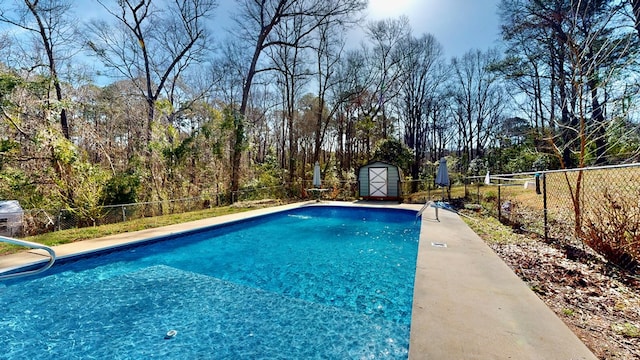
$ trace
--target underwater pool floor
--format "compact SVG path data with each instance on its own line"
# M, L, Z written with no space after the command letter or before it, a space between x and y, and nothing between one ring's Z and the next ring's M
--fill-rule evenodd
M219 354L211 354L207 348L201 348L203 358L254 358L251 348L252 344L271 354L262 358L314 358L314 346L324 346L323 352L333 354L329 358L361 358L364 352L369 353L376 345L371 342L361 343L357 332L346 336L324 330L326 325L338 321L348 334L351 325L366 329L369 340L373 334L381 339L388 352L394 352L393 339L387 335L397 324L374 322L361 315L236 285L217 279L165 266L154 266L111 279L101 287L81 286L64 294L72 302L86 302L93 314L81 324L59 328L43 319L37 319L43 331L57 331L61 339L75 331L88 331L92 323L98 330L103 318L116 316L120 307L137 306L141 314L138 325L146 329L144 312L162 312L167 320L156 330L162 333L175 329L179 333L169 340L159 339L155 330L146 332L144 336L153 337L150 347L137 350L141 357L171 358L180 356L182 349L198 345L199 341L180 342L190 337L185 334L206 338L202 345L214 341L226 344ZM430 208L423 215L416 271L408 359L441 359L445 358L474 359L595 359L594 355L567 327L455 213L441 210L437 222ZM242 304L237 298L253 303L243 322L267 316L278 311L278 303L286 300L288 308L297 309L289 314L290 322L255 325L262 334L235 333L232 338L213 327L199 328L197 324L182 324L184 312L202 310L203 304L184 301L192 291L203 292L217 304L207 311L208 323L226 322L225 313ZM299 203L124 234L58 246L54 249L59 256L66 256L197 228L299 207L317 205L313 203ZM130 289L170 280L180 285L167 288L156 286L133 301L116 297L107 304L91 303L92 292L128 293ZM0 257L0 268L4 269L43 260L42 251L33 251ZM130 345L118 340L118 333L138 330L119 328L117 322L106 339L100 335L104 353L96 358L111 356L119 349ZM406 204L321 202L330 205L391 207L418 210L423 206ZM315 332L318 341L303 342L296 336L295 323L304 322L309 330ZM288 341L302 355L286 354L278 351L280 341ZM292 328L289 336L275 335L273 327ZM56 349L55 341L44 344L43 353ZM94 346L89 335L86 343L75 346ZM229 329L242 328L239 324L225 324ZM73 351L67 347L57 351Z
M360 358L369 354L378 354L390 358L406 357L406 339L397 339L395 334L408 332L407 326L369 317L364 315L235 284L208 276L161 265L144 268L134 272L94 282L88 282L64 292L65 305L54 310L57 314L48 314L41 311L45 306L15 311L29 311L32 318L28 329L41 339L23 349L23 337L18 335L14 342L8 328L11 324L3 324L4 357L19 359L33 356L33 346L46 351L48 357L70 359L87 357L86 349L92 349L89 353L93 358L107 358L116 353L131 359L155 358L170 359L184 358L185 354L209 355L217 359L295 358L306 359L318 357L336 359ZM58 285L41 279L24 286L12 286L13 296L30 296L33 286L45 290ZM176 333L171 339L162 336L172 330ZM73 309L61 322L60 314ZM0 303L0 307L9 308L9 304Z

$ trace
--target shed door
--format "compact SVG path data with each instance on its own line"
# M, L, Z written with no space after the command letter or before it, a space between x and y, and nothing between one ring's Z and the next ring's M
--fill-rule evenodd
M387 196L387 168L369 168L369 196Z

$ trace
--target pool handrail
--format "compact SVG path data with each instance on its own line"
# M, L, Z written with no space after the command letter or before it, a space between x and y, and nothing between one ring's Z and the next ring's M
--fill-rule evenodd
M438 208L437 204L430 200L428 200L418 212L416 215L416 218L420 217L427 208L433 205L433 206L435 210L435 216L437 221L439 222L438 209Z
M21 240L16 239L3 236L0 236L0 242L8 243L16 245L45 250L49 255L49 259L47 263L43 266L34 270L23 271L19 272L11 272L12 270L5 271L0 273L0 280L12 279L25 276L34 275L44 272L52 266L56 260L56 255L54 250L50 247L37 243Z

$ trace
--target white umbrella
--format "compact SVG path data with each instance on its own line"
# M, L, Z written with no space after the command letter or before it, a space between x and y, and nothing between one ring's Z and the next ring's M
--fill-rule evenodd
M487 185L491 185L490 175L489 171L488 171L484 179L484 183Z
M321 173L320 166L318 161L315 162L315 163L313 175L313 186L316 188L320 188L321 186Z
M447 167L446 160L443 156L440 161L435 181L436 185L441 186L443 189L443 201L444 199L444 188L449 186L450 182Z

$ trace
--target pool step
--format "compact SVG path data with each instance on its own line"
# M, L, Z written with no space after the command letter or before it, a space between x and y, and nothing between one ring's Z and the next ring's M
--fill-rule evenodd
M323 305L308 302L235 284L218 279L161 265L149 267L133 273L96 282L58 288L42 283L42 288L11 286L0 292L0 307L3 313L0 337L9 342L16 358L28 357L30 349L47 347L52 358L65 358L74 349L91 348L90 356L106 359L111 354L119 354L129 358L147 358L180 359L211 355L215 358L367 358L407 359L409 327ZM175 330L178 334L165 340L165 336L169 330ZM42 334L39 339L20 334ZM54 297L38 296L44 292L51 292Z

